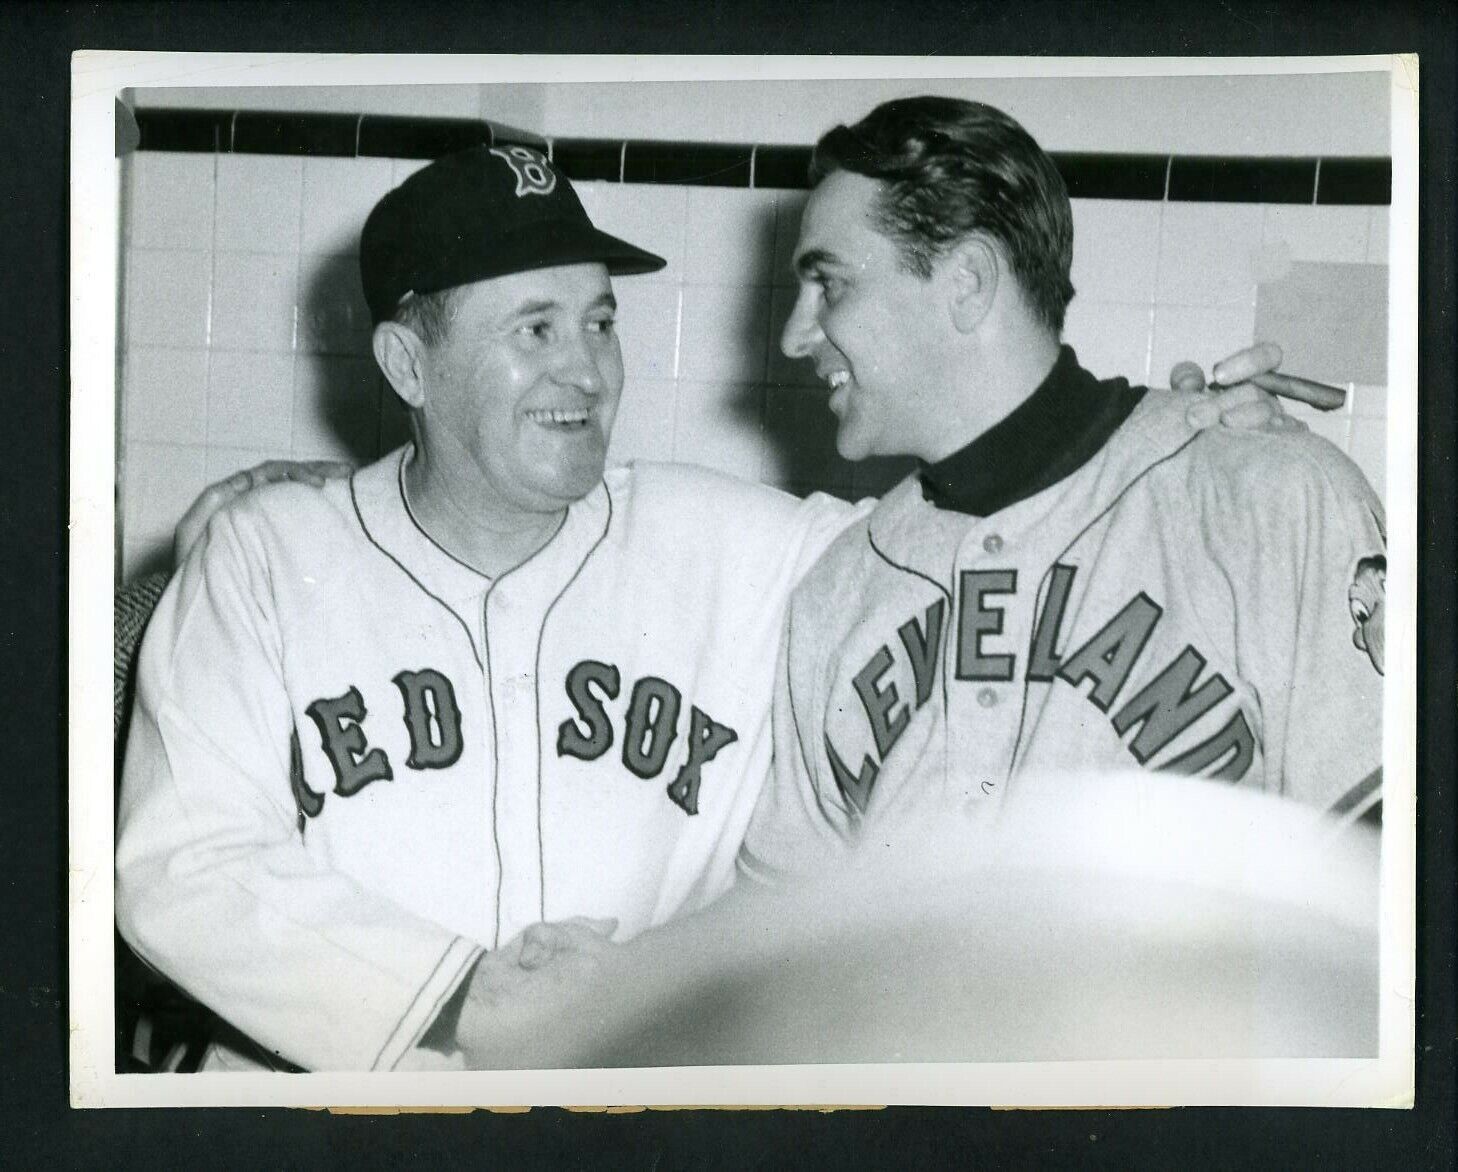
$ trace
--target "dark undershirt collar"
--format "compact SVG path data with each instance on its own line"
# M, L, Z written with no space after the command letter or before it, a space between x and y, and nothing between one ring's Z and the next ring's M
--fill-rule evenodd
M1147 389L1120 378L1101 381L1080 366L1071 347L1063 345L1053 368L1036 390L1011 413L966 446L939 461L924 466L920 473L923 497L938 508L986 517L1058 483L1088 462L1133 411Z

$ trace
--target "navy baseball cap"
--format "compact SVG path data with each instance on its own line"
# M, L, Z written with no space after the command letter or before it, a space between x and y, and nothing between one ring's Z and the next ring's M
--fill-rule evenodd
M602 262L613 276L654 272L666 266L665 259L594 228L567 178L539 151L522 145L480 146L444 157L410 176L375 205L363 228L360 245L360 269L366 299L374 324L390 319L406 294L425 294L517 272L589 262Z

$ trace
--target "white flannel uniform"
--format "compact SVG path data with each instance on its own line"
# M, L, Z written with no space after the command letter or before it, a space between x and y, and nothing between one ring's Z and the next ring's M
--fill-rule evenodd
M799 499L699 469L651 464L610 471L538 554L493 582L447 554L413 521L401 489L408 448L323 489L284 483L250 494L219 515L160 603L145 640L119 814L118 925L139 954L269 1052L308 1069L388 1069L425 1060L417 1042L479 955L536 922L579 915L617 918L619 940L711 901L731 883L736 853L769 765L772 675L785 604L792 586L855 513L829 496ZM245 1058L219 1049L208 1065L238 1068Z

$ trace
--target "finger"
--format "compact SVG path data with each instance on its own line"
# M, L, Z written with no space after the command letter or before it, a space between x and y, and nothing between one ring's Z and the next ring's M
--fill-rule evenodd
M316 474L327 479L332 478L342 478L350 476L354 470L353 464L342 461L321 460L308 462L308 467Z
M1216 424L1220 418L1220 409L1218 404L1214 399L1202 398L1191 405L1187 410L1186 416L1188 424L1197 429L1203 429Z
M282 475L291 481L310 484L315 487L322 487L326 480L333 478L341 478L349 476L353 471L352 465L339 461L318 460L288 463L284 465Z
M1243 429L1257 429L1270 425L1277 415L1271 404L1263 400L1256 400L1231 407L1221 412L1221 424L1227 427Z
M286 474L287 462L278 460L270 460L259 463L242 474L247 477L249 489L256 488L283 478Z
M552 925L544 924L534 924L526 929L521 935L521 948L518 959L519 967L530 970L540 967L556 952L556 933Z
M255 486L286 481L308 483L317 486L322 484L322 477L313 471L309 463L279 460L269 460L252 469Z
M593 918L581 916L575 916L561 923L582 927L602 938L609 938L616 931L619 921L615 918Z
M1214 400L1220 408L1222 416L1235 407L1246 405L1253 402L1264 402L1273 415L1275 408L1273 398L1254 382L1245 382L1231 386L1214 385L1210 388L1214 393Z
M615 946L607 936L598 930L573 923L563 922L555 925L558 931L553 941L558 955L594 955L613 950Z
M1212 370L1213 382L1228 386L1252 379L1256 375L1275 370L1280 364L1283 356L1280 347L1274 343L1258 343L1216 363Z
M1203 391L1206 386L1204 372L1198 364L1190 361L1182 361L1173 367L1169 376L1169 385L1173 390L1196 393Z
M1287 374L1270 372L1253 376L1251 381L1270 392L1308 404L1320 410L1332 410L1340 407L1346 402L1346 391L1341 388Z

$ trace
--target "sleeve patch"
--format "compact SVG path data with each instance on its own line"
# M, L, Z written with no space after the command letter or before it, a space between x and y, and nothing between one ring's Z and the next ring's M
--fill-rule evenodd
M1347 593L1349 608L1354 627L1351 640L1357 649L1365 652L1378 674L1384 674L1385 575L1386 565L1385 555L1362 558L1357 564L1354 576Z

